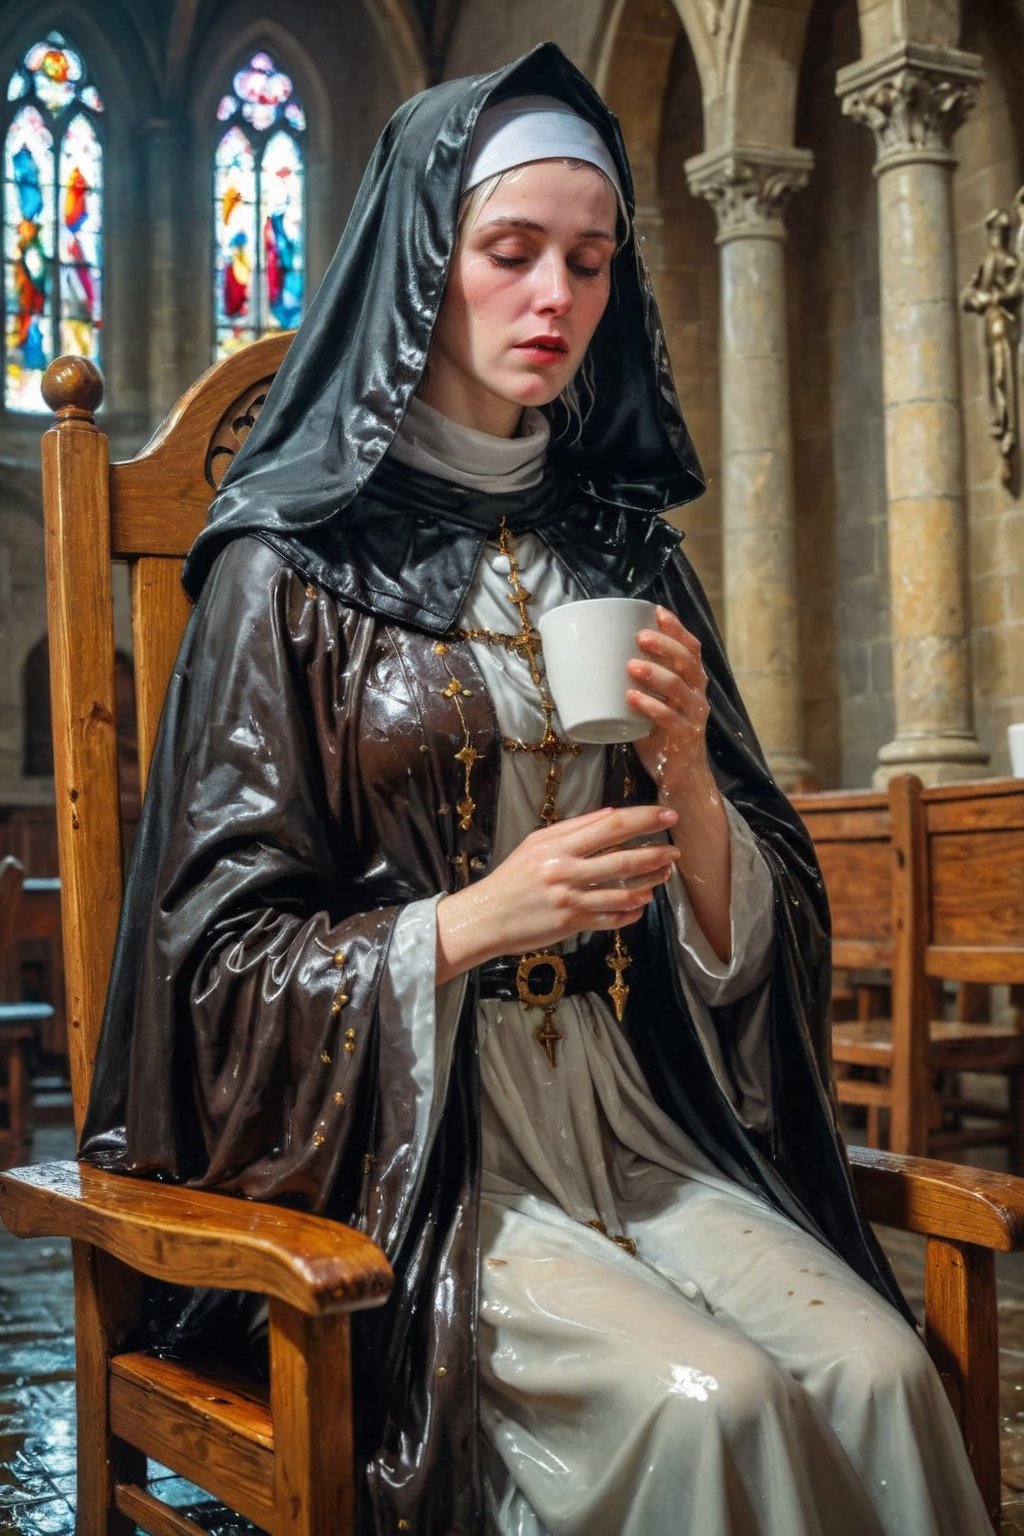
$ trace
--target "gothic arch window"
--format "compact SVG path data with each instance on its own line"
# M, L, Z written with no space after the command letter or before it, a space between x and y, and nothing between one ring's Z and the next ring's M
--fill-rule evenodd
M40 412L45 409L39 386L46 367L56 354L73 353L99 361L102 329L103 154L101 132L103 104L82 56L56 31L31 45L9 78L3 116L4 406L13 411Z
M297 325L302 315L305 293L305 114L291 79L266 51L253 54L234 74L231 91L222 97L217 108L219 131L214 154L213 183L214 251L214 357L221 358L263 334Z

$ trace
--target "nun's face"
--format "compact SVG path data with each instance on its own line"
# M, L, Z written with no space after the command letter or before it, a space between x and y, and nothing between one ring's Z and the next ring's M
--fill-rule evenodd
M594 168L545 159L518 168L503 181L459 238L429 352L427 375L419 393L430 405L458 423L495 435L512 436L517 430L524 407L550 403L576 374L609 298L611 261L615 250L616 199L608 180Z

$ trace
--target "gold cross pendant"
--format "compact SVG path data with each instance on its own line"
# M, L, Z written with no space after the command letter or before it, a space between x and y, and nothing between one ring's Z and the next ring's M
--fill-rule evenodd
M622 940L620 932L616 929L612 948L606 956L605 963L614 972L614 980L606 991L613 1004L616 1020L620 1025L623 1021L626 1003L629 995L629 986L623 981L623 972L629 967L631 960L629 952Z
M552 1068L557 1068L557 1045L564 1037L555 1026L554 1019L557 1004L564 994L567 976L565 961L558 952L534 952L520 957L515 978L515 985L519 1001L527 1006L544 1008L544 1019L534 1036L545 1052ZM547 991L535 991L531 983L533 972L539 968L552 971L552 979Z
M555 1006L550 1006L545 1009L543 1022L535 1033L535 1038L543 1047L552 1068L557 1068L557 1045L564 1037L554 1024Z

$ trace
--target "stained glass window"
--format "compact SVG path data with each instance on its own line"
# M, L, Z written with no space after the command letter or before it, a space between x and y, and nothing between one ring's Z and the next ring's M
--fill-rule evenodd
M57 32L30 47L8 83L3 157L4 355L4 405L16 411L44 411L39 382L47 365L57 354L69 352L99 360L103 315L102 290L102 219L103 153L98 128L104 106L82 58Z
M216 116L222 130L216 146L213 175L215 244L214 301L216 358L226 356L262 334L298 325L304 305L304 155L305 115L290 78L266 52L256 53L234 74L231 91L220 99Z

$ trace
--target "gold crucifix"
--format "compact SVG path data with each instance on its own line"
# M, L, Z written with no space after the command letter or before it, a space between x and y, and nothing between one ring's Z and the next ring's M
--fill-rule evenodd
M535 952L520 957L515 978L515 983L518 999L523 1005L544 1008L544 1017L542 1023L535 1032L535 1038L544 1050L552 1068L557 1068L557 1045L564 1037L554 1023L557 1004L564 994L567 974L563 957L556 952ZM532 990L531 977L537 968L549 969L552 974L551 984L546 992Z
M619 1024L623 1022L625 1007L630 989L623 979L623 973L630 965L631 959L628 949L624 944L619 930L615 930L613 945L605 957L605 963L614 972L614 980L606 991L612 1002L616 1019Z

